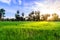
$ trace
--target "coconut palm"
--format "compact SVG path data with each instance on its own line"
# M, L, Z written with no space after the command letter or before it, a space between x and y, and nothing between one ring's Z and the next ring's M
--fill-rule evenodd
M20 16L19 13L20 13L18 9L17 12L15 15L16 20L19 21L20 20Z

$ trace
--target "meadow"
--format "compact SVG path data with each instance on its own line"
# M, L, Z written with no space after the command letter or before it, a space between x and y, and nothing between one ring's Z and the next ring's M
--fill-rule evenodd
M18 22L14 21L16 22L8 21L0 21L0 40L60 40L60 22L49 22L41 21L43 22L37 21L39 22L27 21L16 21Z

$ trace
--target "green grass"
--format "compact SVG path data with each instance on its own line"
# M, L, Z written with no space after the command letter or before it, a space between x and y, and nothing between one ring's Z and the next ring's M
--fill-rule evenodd
M46 21L40 22L34 22L30 21L26 22L28 21L20 22L22 21L16 22L10 22L6 21L4 22L0 22L0 40L60 40L60 22L44 22Z

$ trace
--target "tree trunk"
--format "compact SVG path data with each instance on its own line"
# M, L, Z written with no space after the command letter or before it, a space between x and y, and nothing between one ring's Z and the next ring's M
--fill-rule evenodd
M0 21L2 16L0 12L0 14Z

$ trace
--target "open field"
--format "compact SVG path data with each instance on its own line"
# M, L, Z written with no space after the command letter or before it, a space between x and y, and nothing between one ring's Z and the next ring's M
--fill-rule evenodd
M33 22L27 21L29 22L25 21L27 22L23 21L25 22L10 22L4 21L6 22L0 22L0 40L60 40L60 22L44 22L46 21L42 22Z

